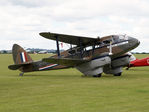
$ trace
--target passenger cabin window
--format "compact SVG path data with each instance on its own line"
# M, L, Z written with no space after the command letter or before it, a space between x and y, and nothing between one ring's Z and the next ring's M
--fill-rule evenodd
M71 49L67 52L71 55L74 55L78 53L81 53L81 48L80 47L76 47L76 48Z
M76 51L75 50L71 50L67 52L72 55L76 53Z
M86 47L86 49L87 51L92 50L93 47L91 46L90 46Z
M77 48L76 51L78 53L82 52L81 51L81 48Z
M111 38L108 39L103 41L104 44L108 44L112 41L113 43L113 39Z

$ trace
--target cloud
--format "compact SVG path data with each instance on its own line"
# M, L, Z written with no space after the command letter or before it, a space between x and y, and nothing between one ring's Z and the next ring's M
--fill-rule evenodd
M146 0L127 0L123 1L115 0L106 0L102 1L98 0L81 0L83 1L77 0L53 0L55 1L47 0L32 0L1 0L0 7L0 16L1 14L0 22L0 26L1 36L0 41L3 42L0 46L0 49L11 49L13 42L20 44L23 46L30 47L51 48L55 48L54 42L43 38L38 35L38 33L48 31L53 32L70 34L86 36L90 36L95 38L98 36L103 36L111 34L126 34L130 35L134 37L138 37L139 40L141 40L141 46L135 50L141 52L142 48L146 52L147 50L146 44L149 43L148 35L149 23L149 2Z

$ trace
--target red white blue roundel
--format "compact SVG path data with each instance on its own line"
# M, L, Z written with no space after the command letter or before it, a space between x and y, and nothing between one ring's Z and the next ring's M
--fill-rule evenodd
M20 54L22 64L23 63L28 61L26 52L21 52Z

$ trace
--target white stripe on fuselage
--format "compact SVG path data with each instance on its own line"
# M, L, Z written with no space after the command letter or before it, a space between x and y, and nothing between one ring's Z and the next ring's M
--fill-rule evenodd
M50 68L58 65L59 64L50 64L50 65L43 67L39 68L39 70L42 70Z
M129 42L127 41L123 42L117 44L113 44L112 47L114 47L126 44ZM108 49L110 46L107 46Z

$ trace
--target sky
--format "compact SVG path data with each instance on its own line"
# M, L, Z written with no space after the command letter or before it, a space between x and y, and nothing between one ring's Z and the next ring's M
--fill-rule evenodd
M0 50L6 49L9 50L11 49L13 44L18 44L25 48L36 48L55 49L56 47L55 42L44 38L39 35L40 32L49 32L69 34L74 35L91 37L95 38L109 35L114 34L126 34L133 37L137 38L141 42L140 46L132 51L139 52L149 52L149 46L148 48L149 40L149 0L1 0L0 3ZM69 45L64 45L65 50Z

